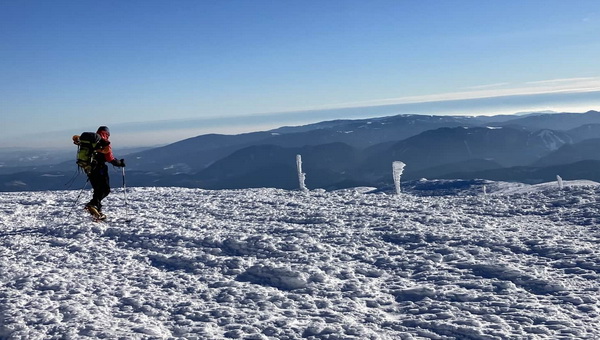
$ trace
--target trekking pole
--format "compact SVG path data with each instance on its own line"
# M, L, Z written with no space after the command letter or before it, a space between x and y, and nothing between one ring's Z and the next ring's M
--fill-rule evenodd
M75 171L74 175L73 175L69 181L63 185L67 187L66 190L69 190L74 183L77 178L79 175L80 171Z
M67 217L70 217L75 208L76 207L83 192L89 182L89 178L88 178L85 183L81 190L80 190L78 195L76 198L75 202L72 207Z
M122 171L122 175L123 189L125 202L126 214L126 221L130 220L129 219L129 208L128 204L126 186L125 171L125 167L121 167Z

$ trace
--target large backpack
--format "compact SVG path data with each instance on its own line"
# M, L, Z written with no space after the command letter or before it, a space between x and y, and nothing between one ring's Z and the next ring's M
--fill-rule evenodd
M77 135L73 136L73 140L74 144L78 145L77 158L76 162L79 167L85 172L89 174L90 172L97 162L95 158L96 156L96 152L100 147L101 137L99 134L92 132L84 132L78 136Z

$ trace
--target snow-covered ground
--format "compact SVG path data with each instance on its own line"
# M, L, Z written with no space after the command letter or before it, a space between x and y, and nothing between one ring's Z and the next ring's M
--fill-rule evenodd
M78 191L0 193L0 339L302 339L600 339L600 187L594 183L567 183L561 192L555 185L510 187L489 183L488 195L420 196L369 192L368 188L330 192L315 190L307 192L266 189L219 191L173 188L129 188L126 207L123 192L117 189L106 199L105 211L109 216L107 223L93 223L81 210L81 203L73 210Z

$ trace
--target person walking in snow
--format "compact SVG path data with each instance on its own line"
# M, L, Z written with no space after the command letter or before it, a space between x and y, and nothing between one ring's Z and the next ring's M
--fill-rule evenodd
M107 162L117 167L125 167L124 159L117 160L113 154L109 139L110 135L109 127L104 126L100 126L96 132L100 137L99 147L95 152L94 163L91 169L87 174L93 190L93 198L86 204L85 209L98 219L104 219L107 217L102 212L102 200L110 194L110 182Z

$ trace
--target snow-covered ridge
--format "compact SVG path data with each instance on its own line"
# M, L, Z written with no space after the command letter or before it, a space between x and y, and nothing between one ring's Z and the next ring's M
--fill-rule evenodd
M169 339L178 338L224 339L599 339L600 257L600 209L598 184L567 182L560 192L552 182L547 188L521 186L510 195L487 183L496 194L434 197L373 193L369 187L328 193L321 190L306 192L265 189L214 191L174 188L130 188L126 207L123 192L116 189L106 201L107 223L94 223L73 207L77 192L0 193L0 339L85 338Z
M541 130L536 133L536 137L540 138L545 144L548 150L556 150L563 145L568 143L572 143L572 140L569 138L568 140L556 134L554 131L545 129L546 130Z

